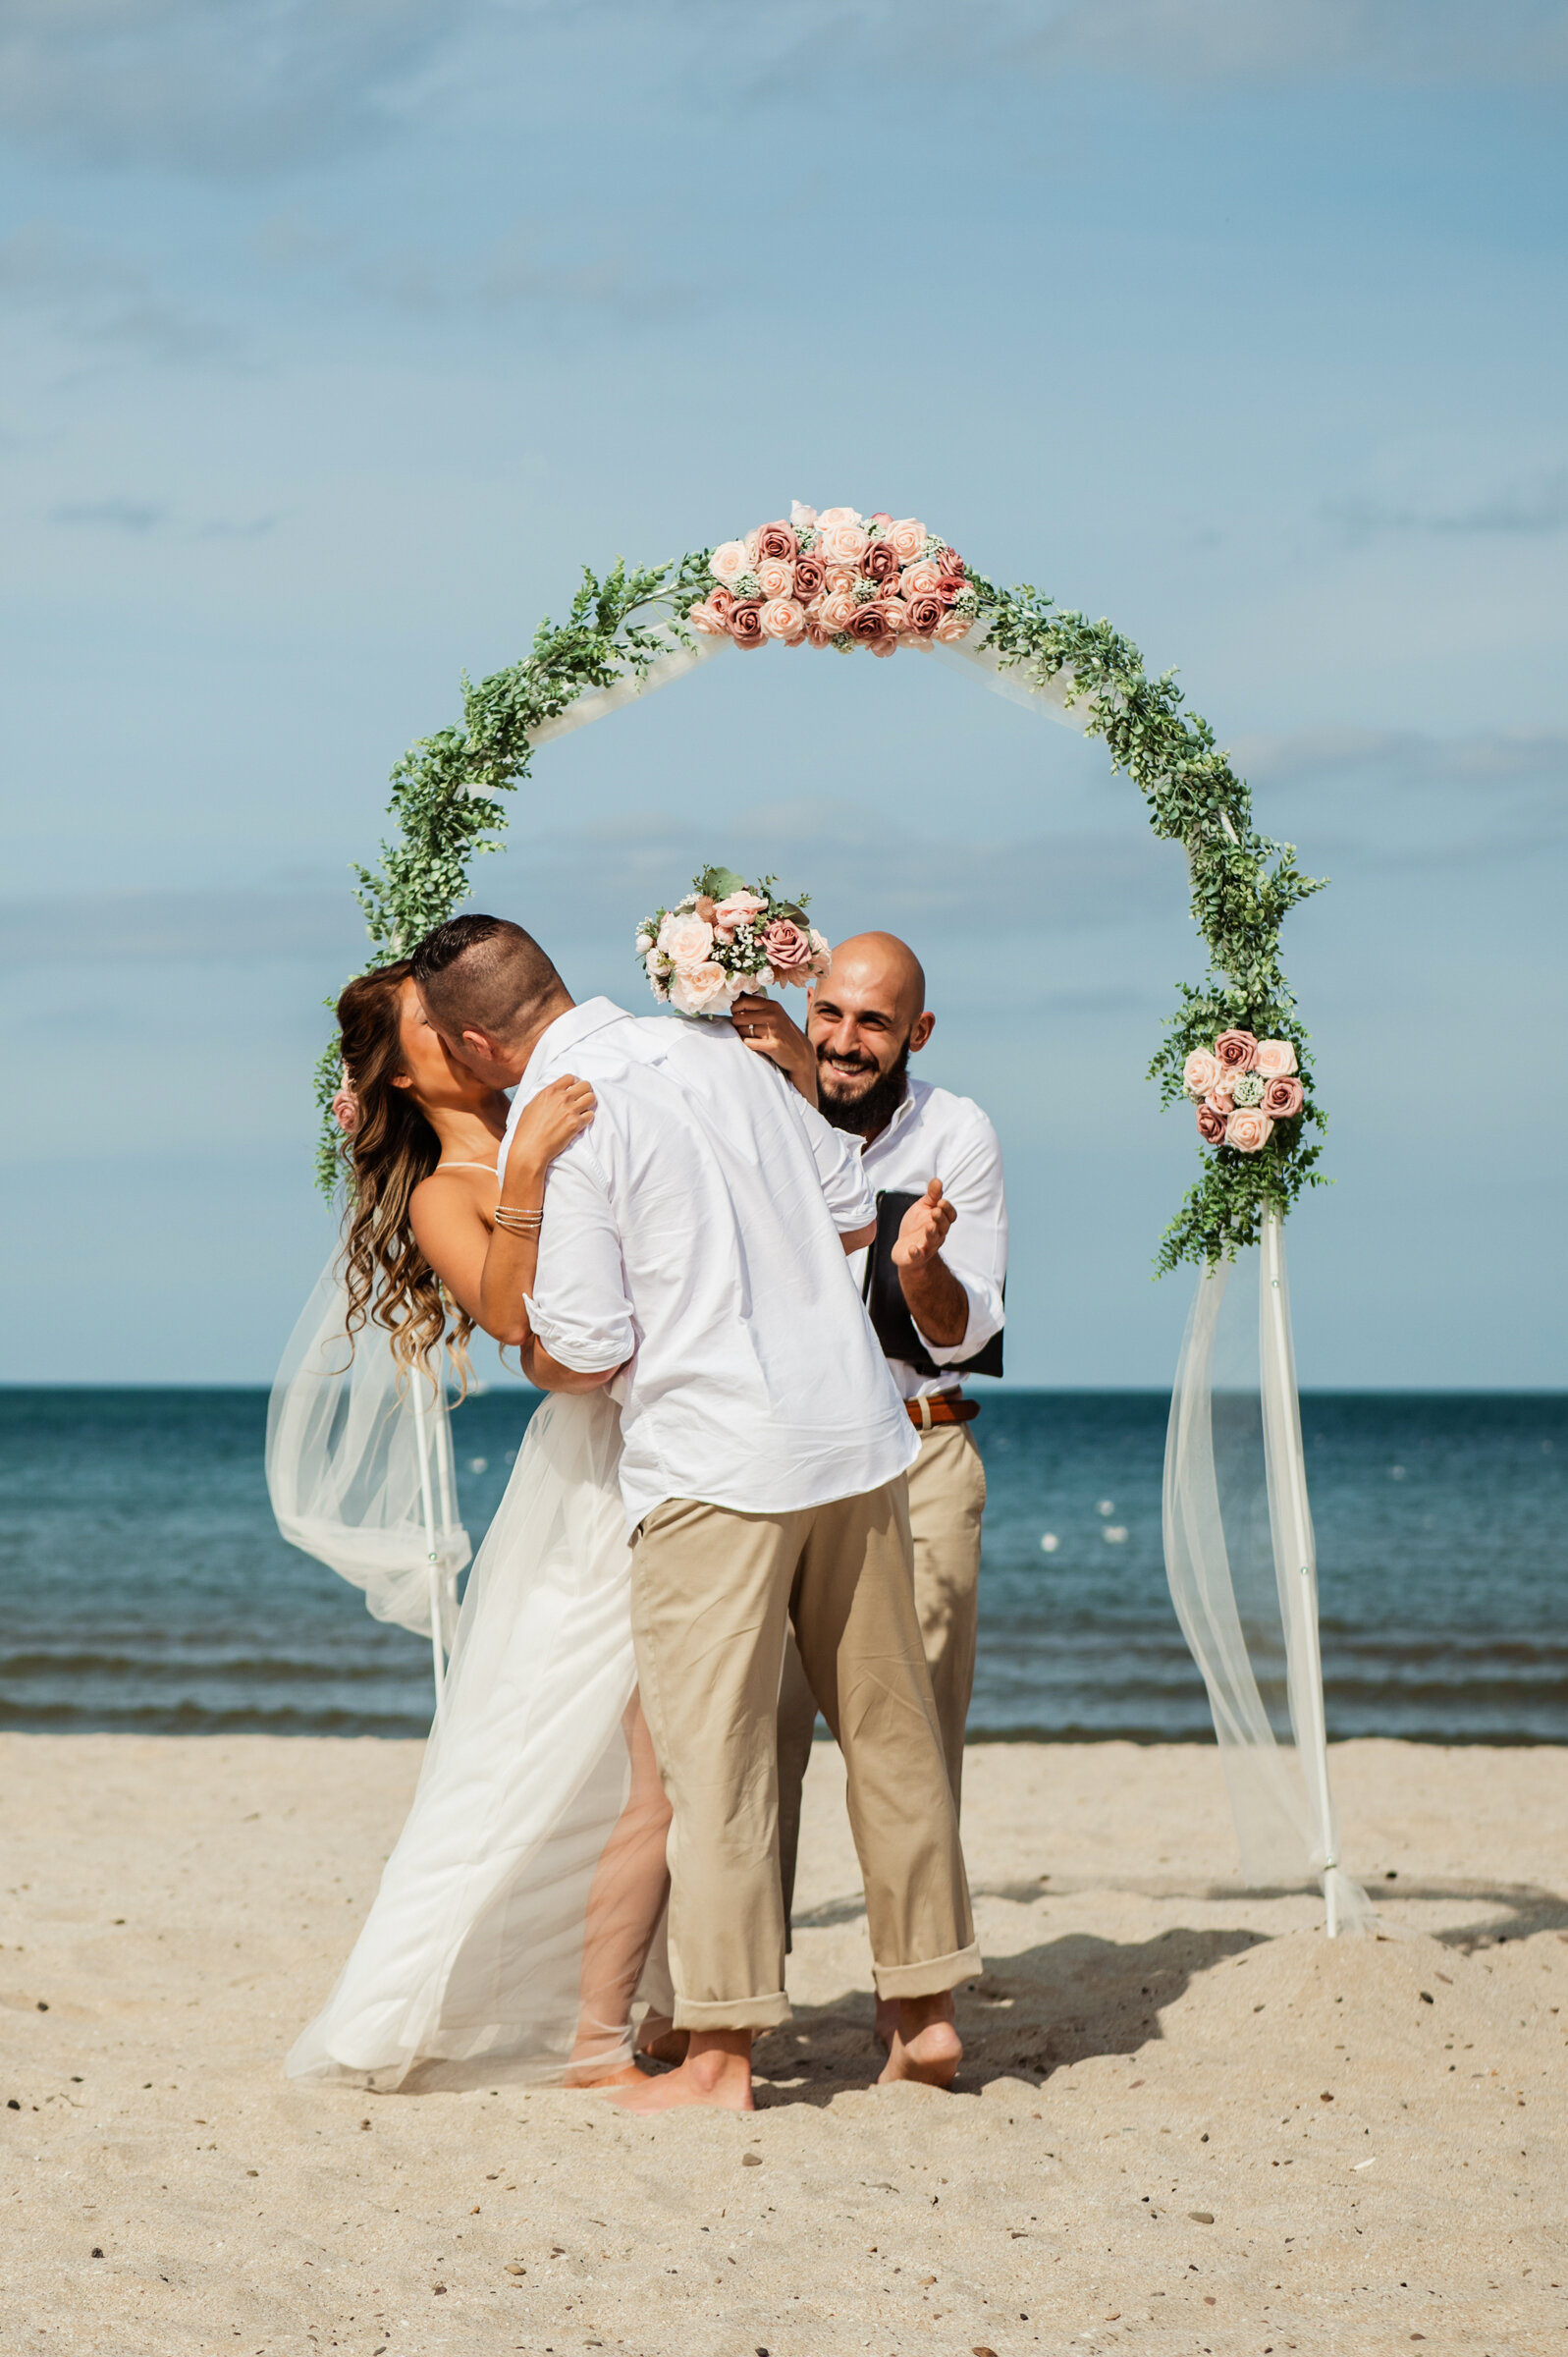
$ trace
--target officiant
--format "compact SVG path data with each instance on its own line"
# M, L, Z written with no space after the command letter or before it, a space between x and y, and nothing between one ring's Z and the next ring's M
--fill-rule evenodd
M936 1028L921 962L908 945L891 934L874 931L841 943L813 994L803 1034L777 1001L745 996L734 1006L735 1026L750 1047L770 1057L831 1123L862 1139L863 1166L879 1203L877 1241L849 1263L921 1444L908 1478L917 1606L954 1801L960 1798L965 1728L974 1675L985 1474L970 1427L981 1408L964 1391L968 1377L1001 1375L1007 1224L1000 1144L990 1119L971 1099L914 1078L907 1068ZM792 1891L801 1789L817 1710L791 1648L780 1710L780 1836L786 1912Z

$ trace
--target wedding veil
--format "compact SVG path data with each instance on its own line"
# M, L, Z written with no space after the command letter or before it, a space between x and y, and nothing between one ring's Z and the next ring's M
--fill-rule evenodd
M347 1297L336 1253L323 1271L290 1339L272 1391L267 1424L266 1476L281 1534L362 1590L370 1615L432 1640L438 1701L457 1619L457 1579L472 1554L467 1534L458 1521L446 1384L426 1364L406 1370L394 1356L389 1336L367 1320L350 1343Z

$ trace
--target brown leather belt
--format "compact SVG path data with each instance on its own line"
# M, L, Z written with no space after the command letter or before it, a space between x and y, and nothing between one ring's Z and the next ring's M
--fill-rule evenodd
M934 1395L907 1400L905 1404L911 1422L923 1430L938 1425L965 1423L974 1419L980 1411L979 1403L957 1395Z

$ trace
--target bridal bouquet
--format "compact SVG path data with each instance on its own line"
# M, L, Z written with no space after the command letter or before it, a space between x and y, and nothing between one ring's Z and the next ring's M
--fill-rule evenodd
M978 612L979 596L958 554L915 517L896 520L882 511L866 517L849 507L834 507L822 512L795 502L788 521L774 521L714 548L707 561L711 584L704 598L688 608L688 619L701 634L731 637L742 648L756 648L770 640L850 651L862 645L881 658L894 653L901 638L958 641L970 635Z
M1224 1144L1243 1154L1257 1154L1267 1145L1276 1123L1296 1118L1304 1109L1304 1088L1297 1074L1297 1053L1291 1041L1276 1039L1259 1041L1251 1032L1234 1028L1217 1036L1212 1051L1200 1048L1188 1056L1182 1071L1185 1093L1196 1102L1197 1127L1207 1144Z
M727 1014L739 995L788 983L806 986L828 969L831 945L805 918L806 895L789 902L776 896L772 876L750 886L728 868L712 867L694 880L693 890L672 909L660 908L639 927L634 945L657 1000L692 1016Z

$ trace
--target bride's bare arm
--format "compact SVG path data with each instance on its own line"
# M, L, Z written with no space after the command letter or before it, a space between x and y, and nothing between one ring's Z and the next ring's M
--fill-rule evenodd
M538 1233L519 1233L493 1223L488 1204L488 1183L471 1173L427 1178L410 1198L410 1221L417 1243L453 1296L474 1321L504 1344L525 1343L531 1336L522 1297L533 1288L537 1270ZM521 1209L541 1208L548 1166L592 1119L596 1101L588 1084L568 1075L543 1088L519 1117L501 1180L499 1202Z

